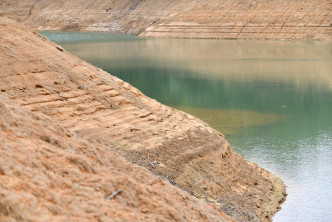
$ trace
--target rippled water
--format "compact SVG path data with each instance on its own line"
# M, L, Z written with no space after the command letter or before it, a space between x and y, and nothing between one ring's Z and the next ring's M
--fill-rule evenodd
M197 116L225 134L233 149L246 158L273 172L284 180L287 186L288 197L280 212L274 217L274 221L331 221L332 215L332 42L237 41L174 39L141 39L137 37L102 33L43 33L54 41L58 42L67 50L85 60L132 84L149 96L165 104L176 107Z

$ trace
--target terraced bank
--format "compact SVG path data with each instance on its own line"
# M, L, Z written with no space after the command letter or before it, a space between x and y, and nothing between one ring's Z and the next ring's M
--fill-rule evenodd
M205 0L201 1L195 0L117 0L111 1L95 0L28 0L24 1L16 0L1 0L0 5L0 16L5 16L16 19L40 30L61 30L121 32L150 37L211 38L234 39L265 39L306 40L311 39L332 40L332 2L325 0L277 0L273 1L267 0L252 1L248 0Z
M222 134L212 129L205 123L187 114L161 104L156 101L145 96L138 90L127 83L77 58L39 34L34 30L7 19L0 19L0 92L16 104L39 115L41 112L65 130L70 138L72 134L92 145L91 152L97 152L91 158L91 166L86 168L84 161L77 160L81 170L94 172L95 161L101 158L110 161L116 161L114 153L119 154L134 164L143 166L155 174L199 198L214 204L234 219L241 221L270 221L272 217L279 209L285 197L285 188L281 180L265 170L246 160L231 150L229 145ZM64 138L58 139L52 136L43 137L46 142L66 149L66 145L61 145ZM6 182L1 186L14 192ZM76 152L84 156L84 149ZM4 171L0 171L5 176L11 176ZM11 215L11 211L6 211L5 215ZM44 130L40 126L36 129ZM103 177L108 175L102 172Z

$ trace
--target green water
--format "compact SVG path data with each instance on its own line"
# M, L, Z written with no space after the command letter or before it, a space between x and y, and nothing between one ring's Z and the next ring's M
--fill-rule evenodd
M165 104L176 107L199 117L206 121L212 126L225 134L233 149L246 158L273 172L284 180L287 186L288 197L280 212L274 217L274 221L330 221L332 217L332 42L235 41L175 39L141 39L136 37L97 33L42 33L54 41L58 42L67 50L81 58L130 83L149 96Z

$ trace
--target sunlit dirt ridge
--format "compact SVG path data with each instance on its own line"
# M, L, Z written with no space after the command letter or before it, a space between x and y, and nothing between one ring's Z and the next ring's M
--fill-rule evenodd
M270 221L285 197L285 188L281 180L265 170L246 160L231 150L229 145L222 134L212 129L205 123L187 114L161 104L145 96L138 90L127 83L75 57L29 28L7 19L0 19L0 92L11 101L2 97L1 125L1 189L0 216L5 219L14 218L20 221L29 216L33 220L42 220L40 215L61 220L67 217L81 219L85 214L89 218L109 220L109 215L114 215L133 218L145 218L145 213L152 222L159 214L156 210L163 205L173 207L160 218L180 220L199 220L210 217L220 221L230 220L218 208L237 221ZM149 173L138 165L143 166L155 174L195 196L212 203L214 207L210 207ZM104 199L118 189L124 190L121 197L114 199L122 211L118 211ZM77 202L82 203L81 208L73 207ZM83 145L76 145L75 140L82 141ZM155 184L164 188L154 188ZM122 157L135 164L128 163ZM173 202L165 197L172 197Z

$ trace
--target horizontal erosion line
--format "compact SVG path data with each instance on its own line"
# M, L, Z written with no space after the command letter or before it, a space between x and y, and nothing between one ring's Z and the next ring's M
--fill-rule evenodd
M219 33L224 34L222 33L229 34L293 34L306 35L311 34L313 33L308 33L290 32L268 32L270 31L262 32L245 32L241 31L243 32L204 32L204 34L215 34ZM180 33L184 34L188 34L188 32L172 32L172 30L168 31L147 31L147 33L167 33L178 34ZM201 32L192 32L190 33L196 34L203 33ZM325 34L323 33L317 33L320 34Z
M60 96L56 98L54 98L50 100L36 101L30 102L26 102L21 105L23 106L27 106L39 104L56 103L67 103L71 101L67 101L73 99L84 98L84 96L89 96L89 94L87 93L85 94L84 94L76 96L70 96L64 97L66 96ZM52 94L49 96L54 95L56 94ZM37 97L38 97L38 95L34 96Z
M244 26L237 25L231 26L206 26L200 25L194 26L196 25L191 26L187 25L159 25L155 27L158 28L164 27L181 28L220 28L243 28L241 27L248 28L253 27L253 28L257 27L258 28L295 28L332 28L332 26L328 25L323 25L325 26L320 25L314 26L315 25L307 26L291 26L287 25L269 26L271 25L263 26L248 25Z
M204 29L211 28L211 29L216 28L252 28L282 28L330 28L332 29L331 25L304 25L300 26L282 25L283 24L277 25L268 25L264 26L260 25L244 25L246 26L236 25L232 26L226 25L216 25L212 26L206 25L179 25L163 24L159 24L156 26L152 26L150 27L161 28L163 27L168 28L168 27L175 28L200 28ZM112 23L108 23L104 25L98 25L94 24L88 25L84 25L84 22L72 22L72 24L76 24L80 26L78 27L85 28L91 28L89 27L98 28L118 28L117 26ZM143 24L147 24L149 22L147 22ZM332 24L332 20L331 23Z
M208 28L205 29L201 28L183 28L181 29L177 28L173 28L165 29L167 28L163 29L156 29L146 30L146 32L158 32L183 31L189 32L190 31L202 31L207 32L205 31L216 32L302 32L307 32L305 28L305 30L292 29L288 30L283 28L268 29L264 28L260 29L256 28L248 29L250 28L245 28L245 30L241 29L237 28L239 29L234 28L232 29L220 29L214 28L216 29Z
M281 29L280 31L280 28L275 30L270 30L262 29L256 30L258 29L250 29L242 30L241 32L240 28L238 31L233 29L210 29L173 29L169 28L171 29L160 30L156 29L157 30L146 30L145 32L187 32L200 32L198 31L205 32L212 32L231 33L235 33L244 32L242 33L249 32L262 32L275 33L273 32L282 33L293 33L291 32L298 33L309 33L308 31L304 30L297 30L293 29L289 30ZM327 32L321 32L320 34L329 33Z

